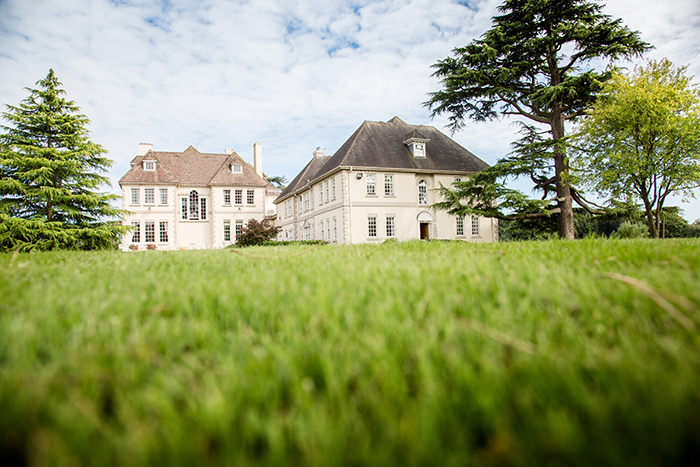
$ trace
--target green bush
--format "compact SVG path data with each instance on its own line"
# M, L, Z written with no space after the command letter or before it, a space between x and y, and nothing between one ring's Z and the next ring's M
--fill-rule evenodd
M619 238L623 239L638 238L649 238L649 232L648 228L644 223L640 222L632 222L624 221L620 226L617 231L612 234L610 238Z

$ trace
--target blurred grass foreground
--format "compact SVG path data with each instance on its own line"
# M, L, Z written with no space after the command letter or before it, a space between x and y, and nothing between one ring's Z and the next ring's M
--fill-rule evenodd
M491 244L416 242L353 246L284 246L212 251L72 252L0 255L0 462L4 465L462 465L685 465L700 457L700 239L646 240L592 240Z

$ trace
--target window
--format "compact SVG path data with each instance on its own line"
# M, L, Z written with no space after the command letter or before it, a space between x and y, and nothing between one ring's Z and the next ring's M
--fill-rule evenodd
M239 164L234 164L231 166L232 172L233 173L242 173L243 171L243 166Z
M456 235L459 236L464 236L464 220L465 220L464 216L458 216L456 219Z
M475 216L472 216L472 236L479 236L480 234L480 225L479 218Z
M239 219L238 218L235 222L235 234L236 238L239 238L241 236L243 227L243 220Z
M189 220L199 220L199 198L197 190L192 190L189 195Z
M131 204L140 204L140 189L138 188L131 188Z
M231 240L231 225L230 220L224 220L224 241L228 241L227 242Z
M236 189L235 192L235 204L237 205L241 205L242 203L242 193L243 193L242 189Z
M140 223L138 222L133 222L131 223L134 228L132 232L132 243L139 243L140 241Z
M384 178L384 192L385 196L393 196L394 194L394 176L392 175L385 175Z
M394 237L395 235L395 218L392 214L392 216L387 216L386 219L386 236L389 237Z
M321 232L321 240L324 240L325 242L325 237L324 222L322 221L320 222Z
M203 197L200 198L196 190L192 190L187 197L183 197L181 200L181 220L207 220L207 200Z
M329 202L330 199L329 194L329 183L327 180L325 183L326 201L327 202Z
M367 174L366 177L366 185L367 195L376 195L376 178L375 174Z
M160 221L159 226L159 239L161 243L167 243L168 241L168 222L166 221Z
M336 218L333 218L333 239L336 240L337 240L337 225Z
M163 205L167 205L168 203L168 189L166 188L160 188L159 192L160 194L160 204Z
M144 191L144 203L147 204L155 204L154 193L154 188L145 188Z
M414 157L419 158L424 158L426 157L425 150L425 144L423 143L415 143L414 150Z
M335 200L336 198L336 189L335 178L331 179L331 196L332 200Z
M143 164L143 169L146 171L155 171L155 161L144 161Z
M304 210L305 212L309 210L309 192L307 192L303 194L304 208Z
M375 216L368 216L368 237L372 238L376 238L377 236L377 217Z
M324 196L323 187L323 183L319 184L319 205L322 205L323 203L323 194Z
M145 222L145 235L144 235L146 244L147 243L151 243L155 242L155 223L151 221L152 222Z
M231 190L229 189L225 189L223 190L224 204L226 205L230 205L231 203Z
M420 180L418 183L418 195L419 205L426 205L428 204L427 195L427 182L424 180Z
M253 205L255 200L254 195L254 190L247 190L247 204L249 205Z

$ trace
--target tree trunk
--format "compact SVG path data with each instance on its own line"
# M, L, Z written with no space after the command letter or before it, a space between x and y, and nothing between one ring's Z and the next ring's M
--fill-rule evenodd
M553 156L555 165L555 175L558 205L560 209L558 220L558 235L560 239L575 239L575 234L571 190L569 178L569 165L565 158L566 154L565 149L562 144L564 136L564 119L561 107L558 105L554 108L551 125L554 144Z

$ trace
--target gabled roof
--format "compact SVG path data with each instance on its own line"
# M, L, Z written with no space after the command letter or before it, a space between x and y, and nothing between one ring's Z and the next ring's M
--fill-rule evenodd
M279 198L280 198L299 189L304 187L308 182L316 178L316 174L320 171L331 158L330 156L314 156L312 159L280 195Z
M149 150L146 154L133 159L131 168L119 181L120 185L134 184L139 185L148 184L157 185L161 184L192 186L232 185L265 187L271 184L256 173L255 169L234 152L230 154L217 154L201 153L190 145L184 152L166 152ZM143 160L156 160L155 171L145 171L142 164ZM238 164L243 166L243 171L239 174L232 173L231 164Z

